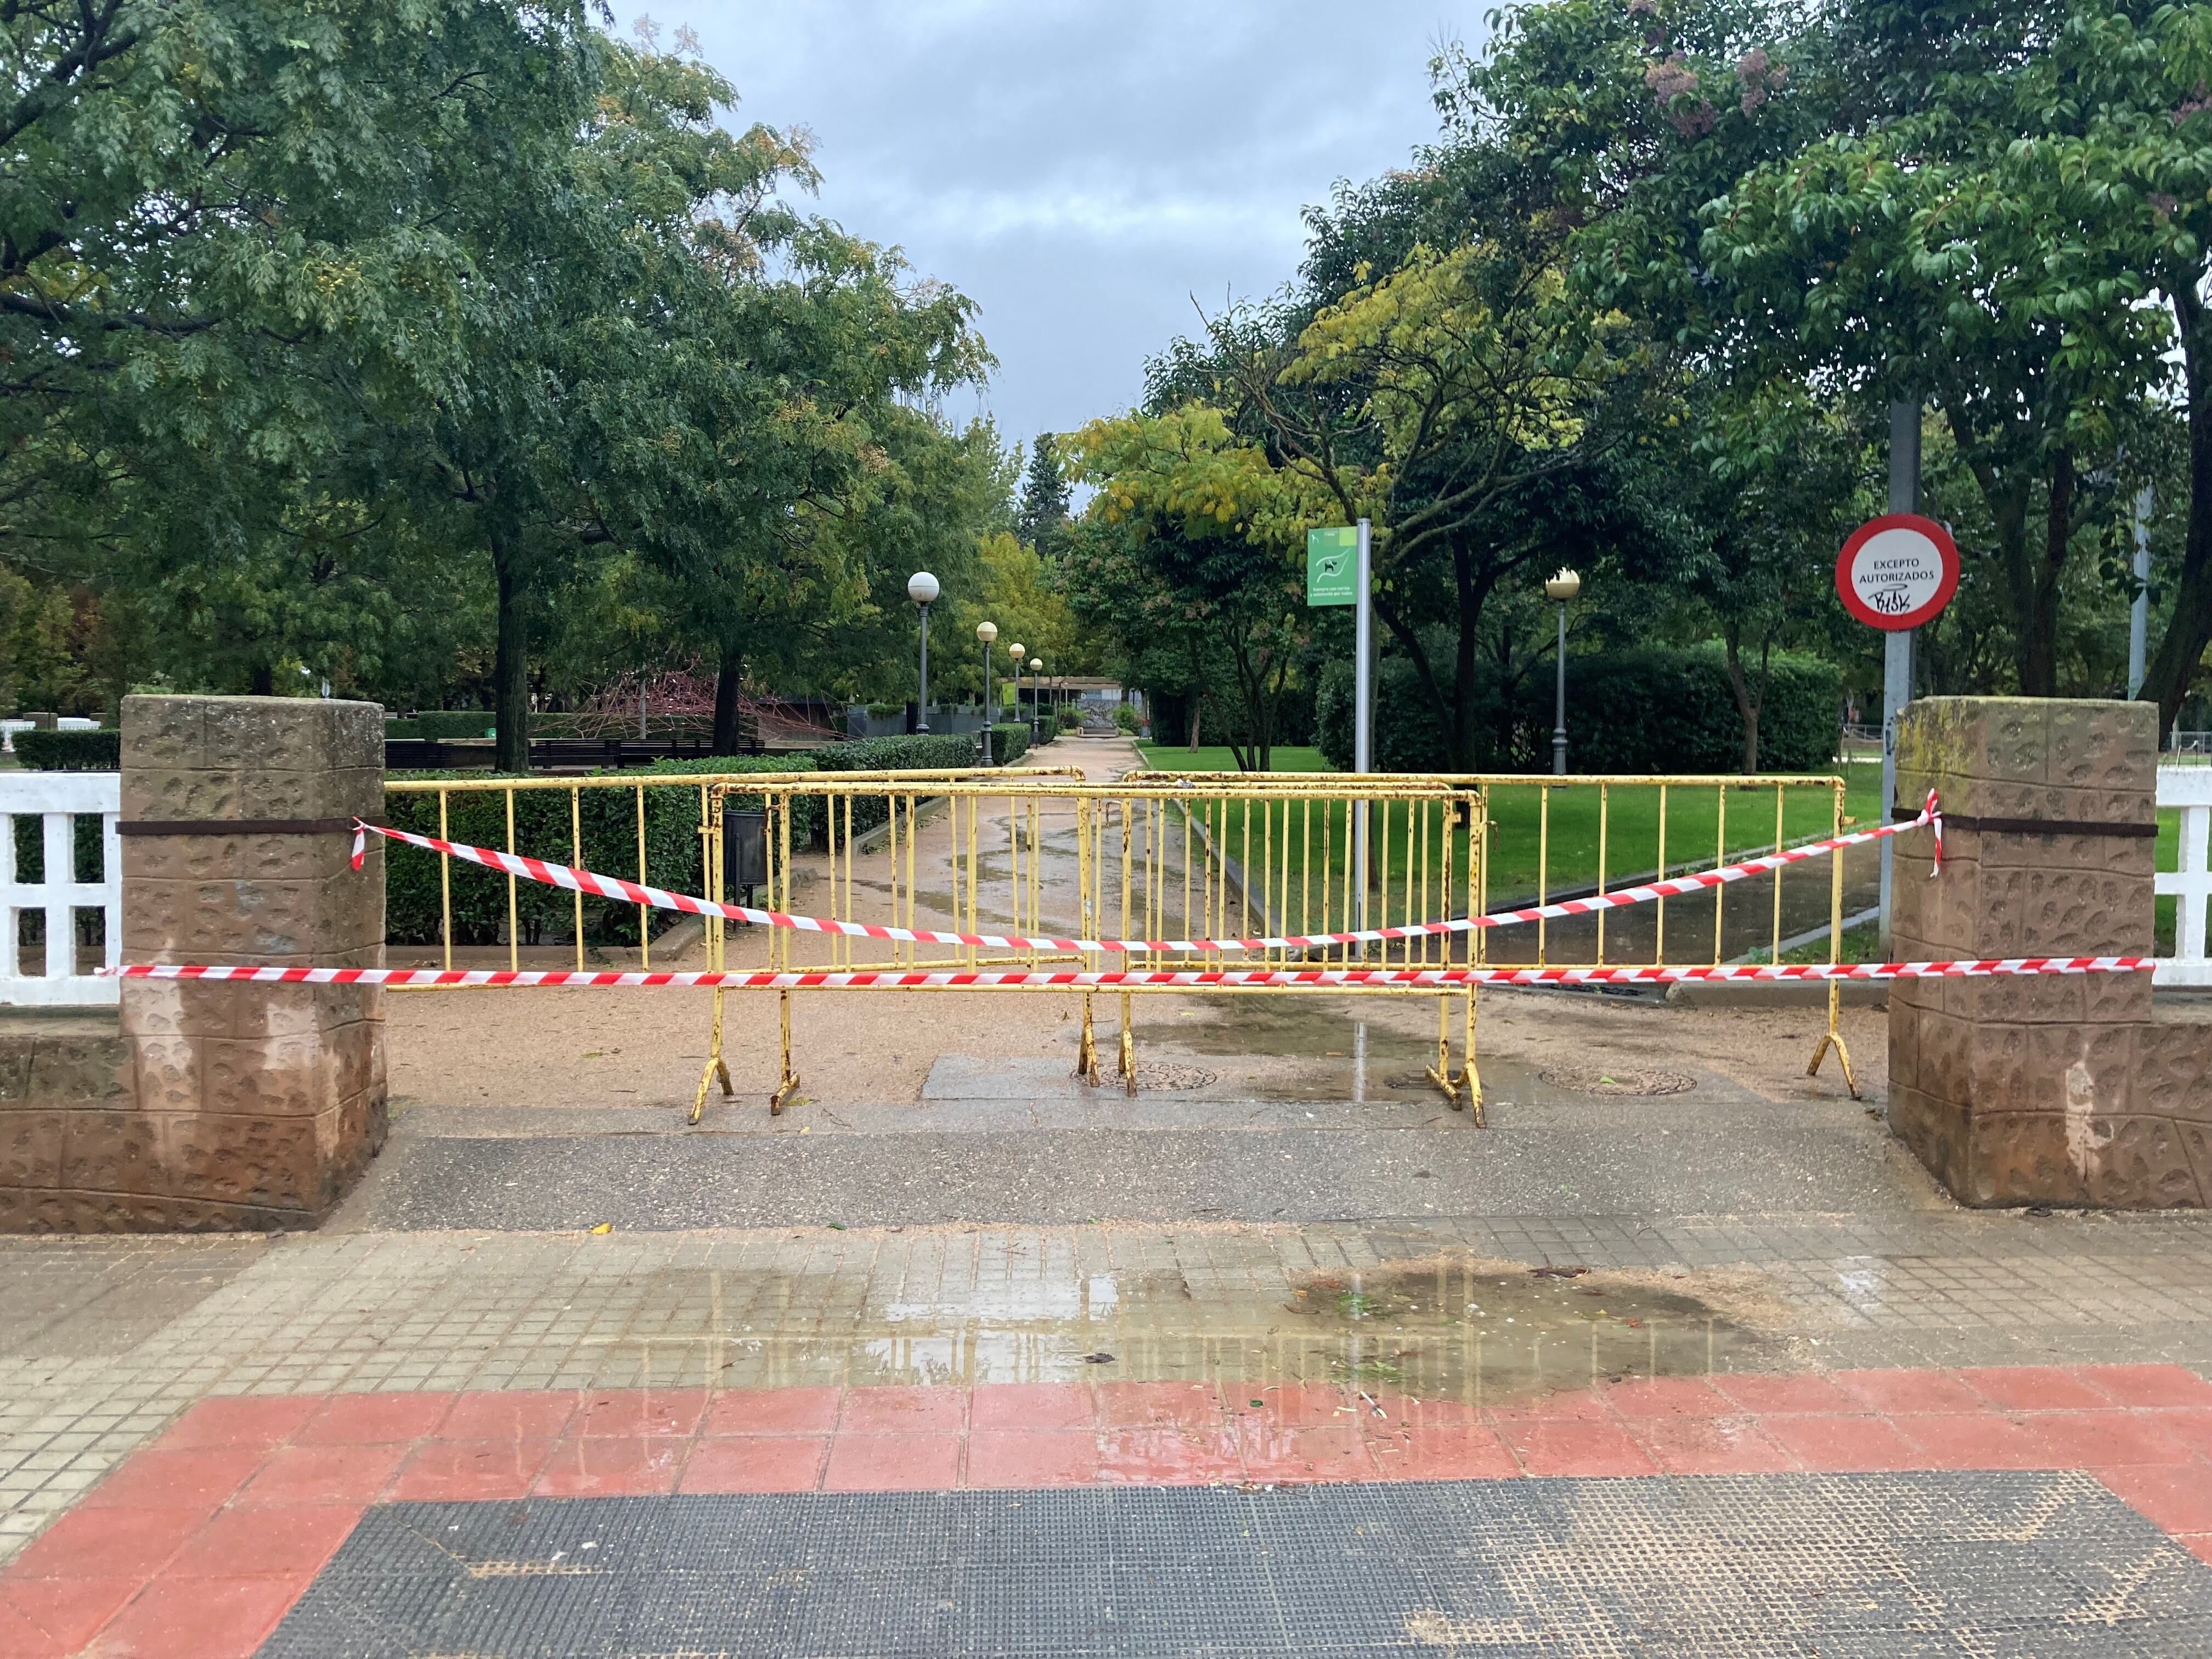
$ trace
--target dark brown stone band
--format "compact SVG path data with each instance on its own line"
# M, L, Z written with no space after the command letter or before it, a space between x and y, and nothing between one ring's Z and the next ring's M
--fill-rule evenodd
M347 833L355 830L356 820L349 817L314 819L161 820L119 821L117 825L118 835L161 836L209 836L243 835L310 835Z
M1976 817L1944 811L1940 815L1946 828L1965 831L2024 835L2065 835L2130 838L2155 838L2159 831L2155 823L2102 823L2069 820ZM1892 810L1892 822L1910 821L1919 817L1921 809L1894 806Z

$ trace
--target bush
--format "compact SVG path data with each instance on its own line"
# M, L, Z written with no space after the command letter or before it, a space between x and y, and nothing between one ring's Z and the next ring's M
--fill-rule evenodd
M1568 692L1569 761L1577 774L1737 773L1742 763L1743 727L1717 644L1684 649L1656 646L1570 656ZM1842 694L1840 672L1822 659L1784 653L1773 659L1761 710L1759 769L1784 773L1822 771L1834 760ZM1547 770L1554 714L1554 681L1548 667L1527 674L1509 696L1486 663L1475 689L1476 746L1470 769L1485 772ZM1384 659L1376 689L1375 765L1386 773L1452 771L1442 720L1407 661L1394 655ZM1352 760L1352 667L1340 662L1326 672L1317 700L1317 742L1331 764L1347 770Z
M1080 707L1072 703L1062 703L1057 707L1055 713L1056 730L1064 732L1079 731L1084 726L1085 717Z
M1133 736L1140 728L1140 720L1134 706L1124 702L1115 705L1111 714L1115 727L1124 733Z
M994 763L1000 765L1012 765L1023 758L1030 749L1030 736L1027 723L995 723L992 727Z
M496 725L492 712L488 710L431 710L404 717L386 717L386 733L387 739L410 738L432 740L484 738L491 733Z
M978 764L981 738L975 733L933 733L860 739L827 745L812 752L819 769L825 771L882 771L972 768ZM888 796L860 794L853 799L850 831L857 837L889 820ZM826 845L826 831L817 830L816 845ZM840 821L841 839L846 826Z
M15 735L15 750L21 765L27 770L94 772L119 770L119 730L21 731Z

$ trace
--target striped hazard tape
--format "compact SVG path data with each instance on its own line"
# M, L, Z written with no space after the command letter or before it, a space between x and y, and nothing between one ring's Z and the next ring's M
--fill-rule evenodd
M544 884L622 902L754 925L892 941L968 945L988 949L1174 954L1305 949L1399 940L1583 915L1698 892L1764 874L1807 860L1929 825L1935 830L1936 868L1941 866L1942 820L1936 796L1931 790L1920 813L1909 820L1856 831L1724 866L1585 897L1458 919L1352 931L1218 939L1100 939L962 933L791 915L682 894L549 861L356 821L352 860L355 869L362 866L368 835L372 835Z
M2095 975L2142 972L2156 965L2150 957L2106 956L1863 963L1603 968L1387 969L1346 968L1080 971L1071 969L697 971L483 970L131 964L112 970L122 977L269 984L600 988L696 988L732 989L996 988L1088 988L1519 985L1523 986L1626 985L1711 981L1777 982Z

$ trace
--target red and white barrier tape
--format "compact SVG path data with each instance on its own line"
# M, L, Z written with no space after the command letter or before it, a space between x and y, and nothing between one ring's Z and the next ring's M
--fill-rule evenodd
M2155 959L2146 957L2080 957L1875 963L1586 968L1191 969L1181 970L833 970L653 972L546 970L478 970L134 964L112 970L124 977L279 984L603 988L658 988L744 989L1064 987L1073 988L1301 987L1524 985L1528 986L1624 985L1712 981L1770 982L2130 974L2151 969Z
M1189 940L1109 939L994 935L896 927L792 915L717 902L522 855L451 842L357 821L352 857L354 868L362 866L369 833L544 884L632 903L756 925L884 940L968 945L990 949L1176 954L1301 949L1403 939L1577 916L1698 892L1779 869L1785 866L1929 824L1936 830L1936 869L1942 860L1942 815L1933 790L1918 815L1910 820L1857 831L1733 865L1587 897L1459 919L1363 930L1291 936Z

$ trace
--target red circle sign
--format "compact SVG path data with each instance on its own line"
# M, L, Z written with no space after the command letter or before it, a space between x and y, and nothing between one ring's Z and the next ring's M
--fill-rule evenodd
M1960 579L1960 558L1954 541L1941 524L1917 514L1893 514L1873 519L1858 527L1844 544L1836 568L1836 588L1845 608L1856 619L1877 629L1893 631L1914 629L1932 621L1954 598Z

